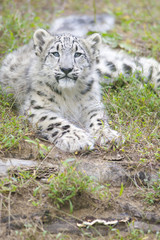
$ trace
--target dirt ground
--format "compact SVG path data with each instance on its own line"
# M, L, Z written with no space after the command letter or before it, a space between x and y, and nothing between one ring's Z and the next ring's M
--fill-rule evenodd
M140 154L134 151L128 150L125 154L119 150L115 150L111 149L107 152L101 149L97 149L90 153L69 154L63 153L54 147L45 159L36 161L37 153L33 145L24 142L19 150L14 150L12 153L1 156L4 164L7 159L23 159L31 161L31 166L23 166L22 169L32 169L32 160L36 162L39 170L36 180L28 180L20 187L15 192L1 195L1 202L3 206L1 206L1 237L5 237L5 239L54 239L61 233L64 239L88 239L89 236L92 239L119 239L117 231L119 230L123 237L127 239L128 234L136 229L147 233L146 239L157 239L155 234L160 228L159 201L153 205L149 205L144 201L145 195L144 187L146 187L146 181L148 184L154 181L158 167L151 163L147 166L139 163ZM59 210L54 206L52 201L48 197L48 193L44 186L38 197L39 204L36 206L33 205L34 198L33 192L36 187L44 184L44 180L50 175L64 170L61 163L67 159L74 159L77 164L77 169L94 178L101 184L110 184L108 197L102 200L97 197L90 194L83 194L75 197L73 201L74 211L71 215L68 203ZM98 219L115 220L128 218L127 223L119 223L110 226L96 225L91 228L78 228L77 223L88 217ZM120 190L122 181L125 189L120 197ZM16 173L17 167L12 166L13 172ZM48 166L47 170L44 168ZM153 233L148 234L150 231Z

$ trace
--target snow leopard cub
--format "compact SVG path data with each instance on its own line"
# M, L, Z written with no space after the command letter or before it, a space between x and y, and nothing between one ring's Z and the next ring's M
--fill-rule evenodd
M84 39L77 38L69 34L53 35L42 29L35 31L33 38L34 44L34 50L31 43L9 54L4 61L0 73L1 83L7 92L13 93L19 106L20 113L28 116L28 118L37 129L40 134L56 146L62 150L72 152L86 149L88 148L93 149L95 144L104 145L112 141L119 142L121 138L120 135L109 127L103 104L101 100L101 91L99 82L100 77L96 67L99 62L99 47L101 44L101 38L99 34L94 34Z

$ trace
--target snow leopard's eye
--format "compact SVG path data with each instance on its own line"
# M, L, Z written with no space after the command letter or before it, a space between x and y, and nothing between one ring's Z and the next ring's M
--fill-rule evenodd
M77 58L81 56L83 54L79 52L76 52L74 55L75 58Z
M60 54L57 52L51 52L52 55L56 57L60 57Z

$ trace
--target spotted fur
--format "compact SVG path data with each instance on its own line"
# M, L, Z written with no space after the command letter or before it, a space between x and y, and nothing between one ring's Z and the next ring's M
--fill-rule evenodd
M106 46L102 46L100 34L94 34L86 38L78 38L69 34L53 35L43 29L39 29L34 33L33 42L9 54L4 60L0 72L0 79L3 89L9 93L13 93L21 114L26 115L39 134L62 150L71 152L83 150L88 148L93 149L95 144L104 145L108 144L112 141L119 142L122 140L120 134L110 128L107 121L107 118L101 98L101 93L100 82L104 79L103 75L108 76L108 82L117 78L120 73L127 75L131 75L138 71L142 71L147 81L152 81L156 87L160 84L160 69L159 65L155 60L142 58L137 60L122 53L114 51Z
M143 82L146 83L150 83L152 87L156 90L157 94L159 94L160 82L160 63L159 63L154 59L150 58L140 57L128 55L122 51L117 51L112 49L106 45L101 48L101 49L100 53L101 59L99 63L96 65L98 74L99 73L100 77L103 76L107 76L106 80L102 79L102 81L105 81L109 83L117 80L120 74L122 74L128 77L128 76L132 76L137 77L140 81L142 76Z

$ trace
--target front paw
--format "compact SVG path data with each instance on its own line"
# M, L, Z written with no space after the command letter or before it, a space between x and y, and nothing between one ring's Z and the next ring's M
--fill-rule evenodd
M54 142L56 147L57 147L63 151L68 152L73 152L85 150L90 149L90 150L94 148L94 141L86 132L82 130L77 130L79 131L72 131L67 133L62 136L58 136L60 137Z
M104 128L103 130L102 128L97 136L96 141L97 144L102 146L107 145L113 144L116 143L116 145L120 145L125 141L123 136L119 133L116 131L109 128Z

